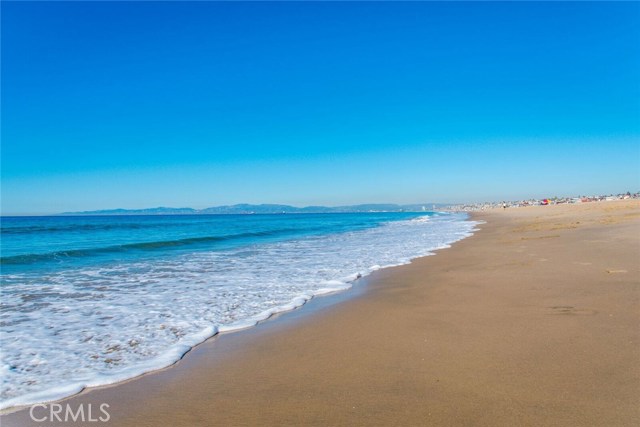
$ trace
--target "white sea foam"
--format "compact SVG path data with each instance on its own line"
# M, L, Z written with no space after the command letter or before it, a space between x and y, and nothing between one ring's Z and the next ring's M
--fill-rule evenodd
M314 296L348 289L354 279L379 269L408 263L411 259L428 255L472 234L476 224L457 214L443 214L424 219L392 222L371 229L263 244L216 252L198 252L163 260L124 263L100 268L78 268L44 275L14 274L4 277L0 337L2 344L0 371L2 379L0 408L51 400L74 394L86 387L112 383L167 366L178 360L195 345L218 333L248 328L276 313L296 309Z

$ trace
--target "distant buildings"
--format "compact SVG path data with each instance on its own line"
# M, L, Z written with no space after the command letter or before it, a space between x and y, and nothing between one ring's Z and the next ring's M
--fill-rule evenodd
M564 204L582 203L628 199L636 199L640 198L640 192L632 193L628 192L614 195L580 196L576 197L557 197L541 199L532 199L516 201L510 201L504 202L508 208L513 208L530 206ZM453 211L479 211L483 210L503 207L503 202L483 202L481 203L461 204L448 206L442 210Z

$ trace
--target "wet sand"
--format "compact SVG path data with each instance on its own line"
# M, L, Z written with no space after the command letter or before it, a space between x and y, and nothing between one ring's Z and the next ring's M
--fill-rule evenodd
M474 214L475 219L487 221L474 236L409 265L375 272L353 297L342 297L330 304L321 301L247 331L219 336L196 348L175 366L119 385L86 392L62 402L74 408L91 403L95 413L101 403L109 404L110 421L86 423L92 425L135 426L257 426L270 425L361 426L636 426L640 424L640 201L618 201L499 210ZM30 422L28 410L2 416L2 426L52 424Z

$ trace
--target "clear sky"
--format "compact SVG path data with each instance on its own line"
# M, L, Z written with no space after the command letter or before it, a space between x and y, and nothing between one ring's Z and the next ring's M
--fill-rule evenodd
M478 201L633 191L640 190L640 3L530 3L332 2L328 3L120 2L2 2L2 213L42 213L110 208L199 207L238 203L338 204Z

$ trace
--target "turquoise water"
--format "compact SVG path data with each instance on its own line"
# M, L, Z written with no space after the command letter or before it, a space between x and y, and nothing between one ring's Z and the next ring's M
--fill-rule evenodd
M296 308L314 296L348 289L357 278L383 267L404 264L417 257L427 255L471 234L475 225L464 214L420 213L368 213L346 214L143 216L66 217L2 217L0 335L2 341L0 407L55 399L75 393L84 387L112 383L172 364L195 345L219 332L247 328L275 313Z
M170 215L155 216L23 217L3 217L1 225L2 239L2 250L0 262L4 272L27 271L37 269L62 268L108 262L118 262L145 257L164 257L192 251L221 250L246 245L263 243L308 236L358 230L375 227L384 222L401 220L416 217L416 213L383 213L359 214L241 215L194 215L190 216Z

